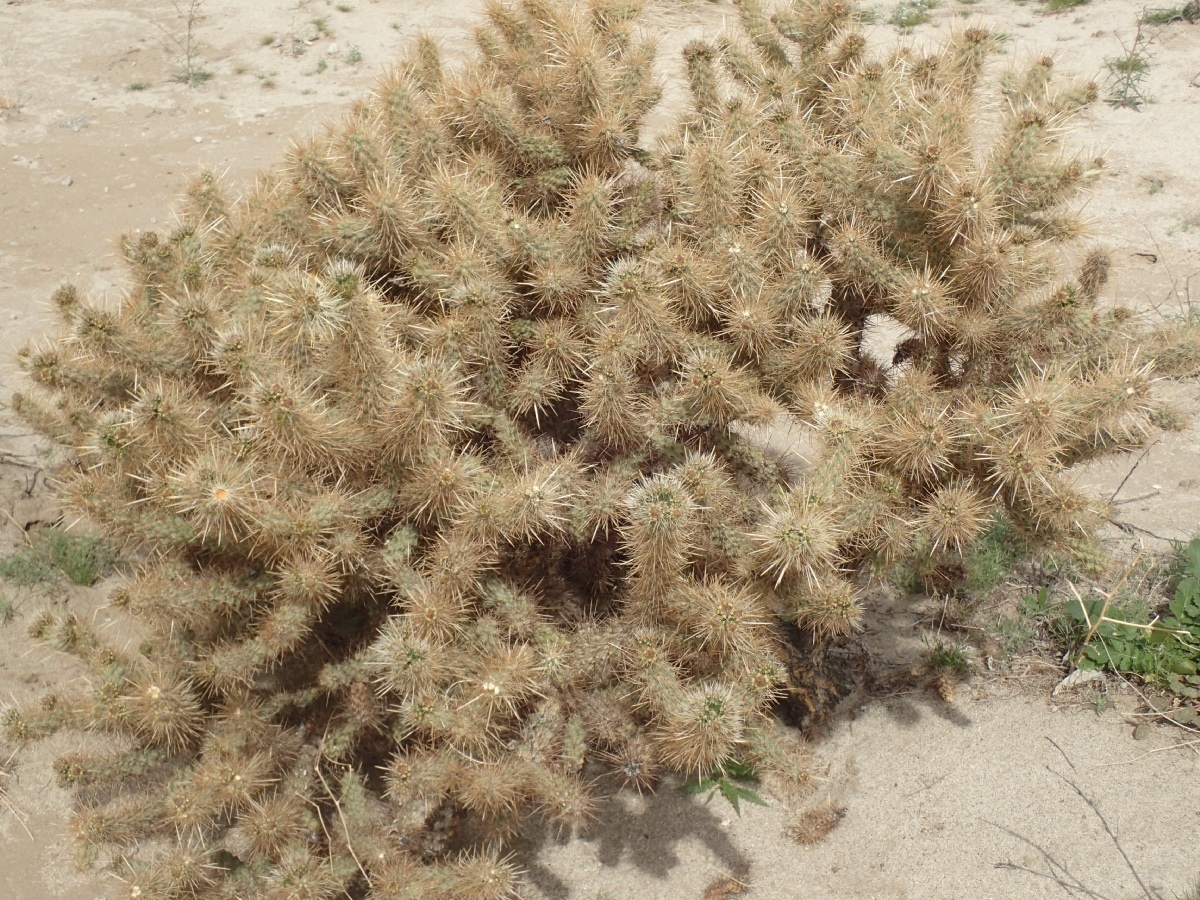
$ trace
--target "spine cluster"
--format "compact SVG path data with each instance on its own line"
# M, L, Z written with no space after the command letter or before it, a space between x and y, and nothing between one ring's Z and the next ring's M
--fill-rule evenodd
M845 0L797 0L772 16L743 0L738 33L684 49L691 104L655 152L639 148L640 125L660 97L653 48L631 0L491 0L471 60L450 68L425 39L335 126L299 144L237 204L209 174L192 183L175 231L124 239L132 287L115 308L57 291L64 335L21 354L34 391L13 398L16 411L77 454L64 483L71 503L145 560L111 599L140 620L146 637L138 653L112 649L71 615L39 619L36 634L88 663L92 689L5 716L6 734L25 740L71 725L123 735L120 753L60 760L60 781L80 789L74 828L82 845L109 853L136 896L499 900L517 891L518 874L499 848L529 810L565 827L587 820L606 785L650 789L664 772L710 775L732 759L801 783L805 757L771 715L783 684L780 621L836 636L859 626L865 573L898 560L931 567L968 549L998 514L1043 543L1066 547L1087 537L1101 513L1062 473L1079 458L1139 439L1154 411L1148 370L1125 316L1096 307L1110 261L1091 249L1070 278L1056 276L1055 252L1082 232L1066 205L1100 164L1058 150L1062 125L1097 94L1092 84L1054 86L1048 58L1002 78L994 134L982 147L975 123L982 70L997 38L969 27L935 49L870 55ZM815 449L804 472L790 471L748 434L787 421L803 424ZM869 352L879 332L899 335L889 359Z

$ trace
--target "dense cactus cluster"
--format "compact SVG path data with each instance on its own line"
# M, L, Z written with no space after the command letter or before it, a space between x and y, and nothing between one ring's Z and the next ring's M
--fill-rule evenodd
M778 648L781 621L835 636L859 626L864 575L899 560L931 570L970 546L999 514L1035 539L1065 547L1086 536L1100 513L1061 473L1076 458L1138 438L1153 410L1147 366L1134 349L1126 316L1096 308L1109 261L1088 251L1075 277L1055 281L1053 252L1081 231L1065 205L1100 163L1061 155L1055 142L1064 120L1095 97L1094 85L1052 86L1049 59L1004 77L986 145L975 126L981 70L997 39L979 27L959 31L938 49L871 55L845 0L799 0L771 15L743 0L740 35L685 48L692 104L654 152L639 147L641 121L661 93L633 0L491 2L470 61L447 67L425 39L333 128L302 144L236 204L209 175L193 183L174 232L125 238L131 286L116 308L88 302L67 286L54 295L66 335L22 354L34 391L14 399L18 413L75 451L64 489L71 502L144 561L111 597L143 627L139 652L109 646L71 616L40 618L35 632L89 664L91 691L6 716L7 735L23 739L82 724L121 735L112 756L61 759L60 779L79 788L78 839L109 854L137 897L506 898L518 879L501 848L527 810L567 827L588 818L601 791L652 787L660 773L711 774L732 759L802 782L805 758L771 714L787 678ZM754 436L785 423L805 431L809 460L785 466Z

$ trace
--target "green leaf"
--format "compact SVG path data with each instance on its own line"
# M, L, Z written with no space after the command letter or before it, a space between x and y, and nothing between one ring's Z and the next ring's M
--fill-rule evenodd
M1200 538L1193 538L1187 547L1188 563L1185 570L1188 575L1200 576Z
M740 818L740 800L745 800L761 806L767 806L766 802L754 791L740 786L731 781L723 780L721 784L721 792L731 805L736 813Z
M1186 604L1190 602L1194 604L1200 596L1200 577L1193 575L1189 575L1181 580L1176 589L1175 596L1176 600L1184 602Z
M731 758L720 765L719 771L726 777L744 780L757 781L758 779L756 772L750 764Z
M1074 599L1066 603L1066 610L1069 615L1086 627L1094 626L1106 607L1103 598L1091 598L1086 600ZM1102 623L1097 629L1097 633L1102 633L1110 627L1110 623Z
M1044 585L1036 593L1025 596L1022 601L1022 611L1025 616L1033 616L1045 612L1048 608L1048 588Z
M1176 645L1181 642L1178 635L1174 633L1174 629L1168 622L1164 621L1163 627L1155 627L1145 632L1144 638L1145 642L1148 646L1156 646L1166 644Z
M699 778L695 781L685 782L681 789L684 792L690 794L697 794L715 789L718 785L718 783L708 778Z
M1183 707L1172 712L1170 718L1178 724L1189 725L1194 723L1198 717L1195 710L1189 707Z
M1167 661L1165 667L1168 672L1179 675L1193 675L1197 674L1197 665L1196 660L1180 657L1174 657Z

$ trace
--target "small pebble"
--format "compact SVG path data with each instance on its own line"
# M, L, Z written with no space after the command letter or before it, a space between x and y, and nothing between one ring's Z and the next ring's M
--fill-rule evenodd
M336 55L338 51L338 45L335 43L329 45L326 52L330 55Z
M1150 735L1150 729L1148 725L1143 723L1136 726L1133 731L1133 739L1139 741L1147 739Z
M71 176L67 176L60 181L62 186L67 187L73 185L73 179Z
M198 144L202 143L203 141L203 137L197 136L195 137L194 138L194 142Z

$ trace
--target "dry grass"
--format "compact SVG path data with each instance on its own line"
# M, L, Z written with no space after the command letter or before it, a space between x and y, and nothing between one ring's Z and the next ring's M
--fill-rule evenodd
M786 829L786 834L797 843L806 846L813 846L824 840L833 829L840 823L846 812L845 808L831 803L801 812Z
M9 792L9 786L11 775L9 767L15 754L9 756L0 766L0 807L11 813L32 841L33 837L26 824L24 814L12 803Z
M703 895L703 900L725 900L732 896L745 893L748 889L748 884L728 875L721 875L707 887Z

